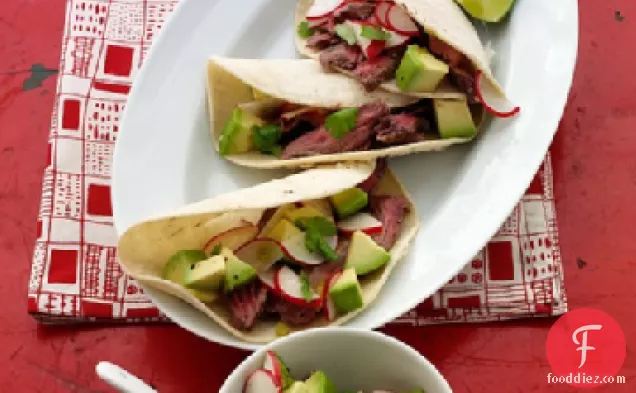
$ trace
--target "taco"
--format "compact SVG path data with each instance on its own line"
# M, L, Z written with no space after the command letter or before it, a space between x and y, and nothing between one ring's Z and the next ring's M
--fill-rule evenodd
M215 146L222 156L240 165L264 168L287 167L307 167L322 163L357 160L371 160L379 157L403 155L423 151L441 150L453 144L468 142L477 135L483 112L481 105L469 105L465 99L420 98L383 91L367 92L355 81L343 75L323 72L319 64L311 59L295 60L255 60L212 57L208 67L208 98L211 132Z
M236 336L249 342L266 343L291 331L344 323L368 306L379 294L391 271L407 251L418 230L418 216L411 199L382 160L376 164L371 162L349 163L319 167L189 205L172 213L147 220L131 227L121 236L118 246L120 263L124 271L142 283L180 298L208 316Z
M464 94L470 103L480 103L480 98L475 90L475 78L481 72L500 96L504 95L489 66L489 58L474 27L454 0L397 0L393 1L349 0L298 0L296 12L296 46L301 54L319 60L325 70L339 71L355 79L370 92L380 87L388 91L402 93L420 97L434 97L461 98Z

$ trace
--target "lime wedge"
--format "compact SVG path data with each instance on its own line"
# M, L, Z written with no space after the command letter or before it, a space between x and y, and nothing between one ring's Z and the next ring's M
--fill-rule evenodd
M507 14L512 7L515 0L455 0L458 4L462 6L468 14L477 19L488 22L498 22Z

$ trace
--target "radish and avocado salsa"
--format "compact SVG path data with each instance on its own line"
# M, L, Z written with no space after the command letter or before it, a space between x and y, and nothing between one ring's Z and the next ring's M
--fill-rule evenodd
M364 279L382 271L391 258L390 251L400 235L403 219L408 210L408 203L404 197L375 193L375 187L383 175L385 165L380 164L369 178L355 187L325 198L292 203L266 210L258 225L249 225L233 228L210 239L201 250L180 250L173 255L164 267L162 277L184 287L205 304L222 302L228 309L233 326L242 331L250 331L260 319L277 322L276 335L286 335L295 327L302 327L320 319L330 322L341 316L359 309L365 305L363 287Z
M265 357L262 367L249 374L245 381L243 389L243 393L353 393L366 393L361 390L350 391L340 390L324 371L318 370L314 371L309 375L302 378L296 378L285 363L279 354L274 351L270 350L265 352ZM382 389L375 389L367 393L426 393L421 387L416 389L405 391L397 391Z

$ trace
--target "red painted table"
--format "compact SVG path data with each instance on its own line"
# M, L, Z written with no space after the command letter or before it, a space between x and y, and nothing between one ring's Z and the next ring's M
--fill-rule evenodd
M162 392L216 392L226 377L247 353L223 348L173 326L50 328L39 326L26 314L26 289L34 240L43 169L46 161L48 130L55 89L54 71L59 61L65 0L3 0L0 9L0 260L2 264L0 335L0 392L111 392L94 374L94 366L100 359L118 363L155 385ZM608 385L595 390L602 392L633 392L636 388L636 358L632 341L636 334L636 301L633 270L636 266L636 243L633 238L636 215L636 77L636 55L624 39L636 36L636 3L628 0L599 1L581 0L579 60L570 99L553 147L556 200L570 308L591 307L602 309L618 320L627 336L627 359L620 373L628 378L626 385ZM548 385L547 374L551 371L545 356L545 340L553 320L523 320L507 323L413 328L394 328L385 330L419 350L439 368L457 392L567 392L576 390L562 385Z

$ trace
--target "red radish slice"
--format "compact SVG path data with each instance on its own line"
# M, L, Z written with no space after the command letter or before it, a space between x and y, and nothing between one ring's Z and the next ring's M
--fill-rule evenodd
M333 13L337 9L345 4L346 0L315 0L313 4L309 9L306 15L306 17L308 20L320 18L327 16Z
M486 110L495 116L502 118L507 118L513 116L520 112L520 107L515 105L504 97L495 89L487 78L483 77L483 72L478 71L475 80L475 89L478 99L484 106Z
M387 12L386 20L389 29L404 35L413 36L419 35L419 30L417 25L410 17L403 8L393 3Z
M255 237L258 232L258 227L254 225L247 225L233 228L215 236L206 243L203 248L205 253L209 255L214 249L219 244L233 251L244 245Z
M246 381L243 389L243 393L282 393L282 387L276 383L274 376L268 371L260 369L256 370L250 374Z
M388 25L387 18L387 13L389 9L393 3L386 1L381 1L383 2L378 2L375 11L375 18L381 26L385 28L390 29L390 26Z
M276 241L271 239L262 238L260 239L255 239L247 243L235 252L236 257L255 268L258 271L265 271L284 256L284 252L280 244Z
M274 269L269 269L269 270L259 273L258 272L258 277L263 284L271 291L276 292L275 287L275 274L276 270Z
M282 245L287 256L294 261L301 264L312 265L317 265L323 263L325 260L321 254L309 252L306 247L305 242L306 236L304 232L300 234L292 237L282 242Z
M312 299L308 300L303 297L302 290L302 284L300 276L295 273L292 269L287 266L282 266L277 271L275 277L275 285L276 289L282 298L291 303L303 306L320 308L323 299L312 291Z
M326 319L331 322L335 319L337 315L337 311L333 302L329 296L329 291L330 289L341 275L342 273L341 271L337 271L332 274L327 280L323 288L323 304L325 305L324 310L324 314Z
M381 233L383 228L382 223L369 213L358 213L354 215L338 222L337 226L339 231L348 234L352 234L356 231L361 231L370 235Z
M361 48L365 55L368 59L372 59L376 57L386 46L386 42L378 40L372 40L368 38L362 36L362 25L369 25L368 23L359 21L345 21L345 23L350 26L353 30L356 36L357 43Z
M389 38L386 42L386 46L389 47L395 47L403 45L411 38L410 36L399 33L394 31L389 32L390 36Z
M282 386L282 373L280 363L276 355L272 350L267 350L265 355L265 359L263 369L270 372L274 378L277 385Z

